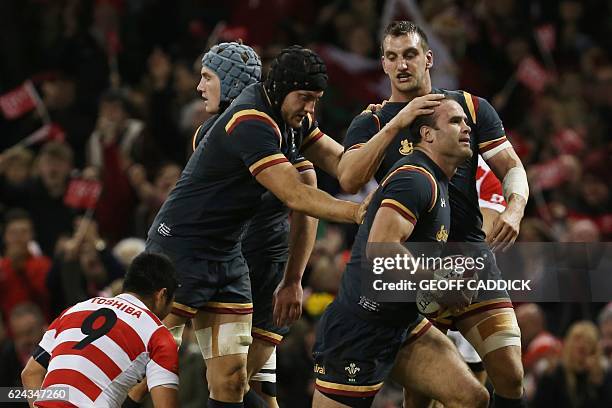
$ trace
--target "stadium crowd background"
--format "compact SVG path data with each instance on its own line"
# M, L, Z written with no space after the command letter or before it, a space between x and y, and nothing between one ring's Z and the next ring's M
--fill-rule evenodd
M261 55L265 66L282 47L296 43L309 46L321 54L328 66L330 84L318 108L317 118L324 132L341 141L352 118L370 103L382 101L390 90L379 64L379 33L389 20L406 16L426 28L434 53L433 86L465 90L490 100L504 121L507 133L529 172L532 193L518 241L528 242L603 242L612 239L611 179L608 171L612 150L612 1L589 0L535 1L509 0L339 0L331 2L294 0L206 1L117 0L77 1L24 0L0 2L0 207L2 223L2 255L0 269L0 386L20 386L19 372L51 319L68 306L97 294L117 292L127 264L143 247L146 230L188 158L193 132L207 117L196 89L201 54L216 42L241 38ZM536 407L549 406L555 394L566 393L567 407L592 406L593 398L604 406L612 403L612 305L569 303L518 306L517 314L522 331L527 393ZM317 242L304 278L304 312L278 350L278 376L280 405L308 406L313 389L311 350L317 318L336 292L356 227L320 223ZM181 346L181 395L183 407L202 406L207 392L199 383L204 364L193 338ZM402 394L391 385L377 397L377 406L395 407ZM319 186L332 194L342 195L336 181L319 171Z

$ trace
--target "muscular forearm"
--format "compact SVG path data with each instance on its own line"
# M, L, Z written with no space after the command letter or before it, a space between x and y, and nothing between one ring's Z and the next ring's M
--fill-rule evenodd
M399 129L390 122L365 144L361 147L346 153L342 157L338 166L338 179L343 190L351 193L355 193L369 181L374 175L380 166L385 154L386 149L397 133Z
M305 214L295 211L292 215L289 242L289 256L283 280L288 283L300 283L301 279L315 242L318 220Z
M353 223L357 222L357 216L359 208L358 204L342 200L338 200L321 190L305 185L300 185L288 198L285 203L290 208L295 211L301 212L316 218L345 223Z

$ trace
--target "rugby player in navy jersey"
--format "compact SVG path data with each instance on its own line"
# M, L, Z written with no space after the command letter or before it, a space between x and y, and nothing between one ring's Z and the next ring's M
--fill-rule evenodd
M452 218L449 241L462 243L459 252L472 257L487 258L486 271L480 279L498 279L502 276L495 263L494 257L485 241L475 185L475 176L478 154L482 155L502 184L507 207L496 220L488 241L493 249L504 249L516 240L529 193L526 175L522 164L506 137L502 123L496 111L486 100L463 91L451 91L432 88L429 70L433 65L433 55L426 36L418 26L406 21L392 22L386 29L382 45L382 65L391 82L391 97L379 113L365 112L354 119L345 138L345 152L339 165L338 174L341 185L346 191L355 192L374 176L379 182L398 160L412 153L408 127L416 116L430 113L443 97L458 101L466 113L471 132L472 157L460 166L449 182L449 190ZM521 362L520 332L508 294L504 291L481 291L471 305L461 312L452 314L446 311L432 321L441 328L457 327L471 343L482 358L488 375L495 388L495 407L525 407L523 396L523 370ZM421 376L423 382L432 380Z
M459 164L472 155L467 118L461 106L451 99L445 99L434 109L434 113L420 117L413 125L414 132L409 139L413 144L413 153L397 162L382 180L356 236L349 263L343 275L339 295L323 314L317 330L317 338L313 351L316 379L313 406L318 408L353 407L369 407L388 375L405 387L418 376L425 375L430 379L429 387L421 389L448 407L486 407L488 403L487 391L471 374L446 336L425 320L418 328L419 335L410 337L409 325L419 317L415 302L379 302L364 295L362 291L362 278L365 264L380 255L393 257L395 253L411 256L423 253L429 257L440 257L451 227L451 212L448 203L448 182ZM452 381L430 377L442 369ZM416 279L428 279L427 271L418 270ZM454 306L446 296L438 301L445 306ZM469 305L469 297L464 301Z
M244 397L244 406L256 406L254 392L260 394L270 408L277 407L276 394L276 346L288 331L287 325L300 316L302 297L301 278L313 247L316 233L317 220L299 212L293 212L289 228L289 209L271 193L266 192L242 240L242 252L247 262L253 299L253 326L251 330L253 342L249 348L247 360L247 374L251 389ZM201 79L197 88L206 102L206 111L215 115L195 132L192 144L194 151L214 122L236 96L248 85L259 79L259 70L247 76L249 65L258 66L258 57L248 46L237 43L222 43L212 48L202 59ZM286 158L296 167L304 184L316 186L316 176L313 165L300 154L293 138ZM273 318L273 307L277 309L278 325ZM296 131L309 131L305 126ZM276 297L274 293L278 286Z
M273 62L266 83L248 86L214 122L190 159L177 184L160 210L148 233L147 251L165 253L174 261L181 286L177 291L173 312L164 322L179 336L182 326L188 318L193 318L196 336L207 365L207 378L210 392L209 407L242 407L243 395L247 387L247 352L251 341L252 300L248 269L241 251L241 240L267 189L289 208L312 216L342 222L360 222L365 212L365 206L334 199L327 194L303 183L296 168L288 161L293 144L307 158L327 172L336 175L343 148L319 130L313 117L315 106L327 84L327 76L324 62L312 51L296 46L283 50ZM296 132L302 125L307 131Z

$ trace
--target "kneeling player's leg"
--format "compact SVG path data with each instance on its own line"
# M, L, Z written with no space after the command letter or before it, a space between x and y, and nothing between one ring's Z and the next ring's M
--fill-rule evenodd
M223 314L199 311L194 320L194 326L196 337L207 366L207 379L211 399L220 402L242 402L247 386L247 372L246 368L248 348L252 341L251 332L251 314Z
M406 388L409 393L416 393L419 397L419 404L428 403L421 397L426 396L441 402L446 408L459 407L487 407L489 398L486 389L477 381L459 355L450 339L437 329L432 327L416 339L407 343L400 349L391 373L391 378ZM414 398L411 403L416 407Z
M520 330L513 309L509 307L485 310L486 304L481 307L482 311L475 313L478 309L478 303L469 307L472 308L470 315L464 318L459 317L456 325L464 336L474 347L482 358L486 370L495 390L495 399L496 407L523 407L526 403L522 400L523 392L523 369L521 359L521 353Z
M249 381L249 385L253 391L257 393L270 408L278 408L278 404L276 400L276 347L274 344L262 341L254 337L253 342L249 350L247 365L247 369ZM269 357L262 365L259 359L267 355ZM252 371L254 367L261 367L255 372Z

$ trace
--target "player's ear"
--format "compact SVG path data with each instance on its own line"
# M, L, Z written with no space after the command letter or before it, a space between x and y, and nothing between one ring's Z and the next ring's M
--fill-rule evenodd
M425 55L426 55L426 60L427 60L426 64L426 68L430 70L433 66L433 54L432 50L428 50Z
M154 295L155 304L158 305L166 305L168 302L168 293L166 288L161 288L163 289L158 290Z
M427 143L432 143L434 138L433 131L432 133L432 128L428 126L421 126L420 130L421 140Z

